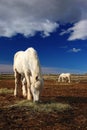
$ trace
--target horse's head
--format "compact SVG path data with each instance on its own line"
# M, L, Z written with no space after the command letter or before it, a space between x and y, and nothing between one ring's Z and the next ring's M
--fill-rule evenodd
M39 100L41 91L43 87L43 79L41 77L37 76L36 76L34 80L31 84L31 94L32 92L34 102L40 101Z

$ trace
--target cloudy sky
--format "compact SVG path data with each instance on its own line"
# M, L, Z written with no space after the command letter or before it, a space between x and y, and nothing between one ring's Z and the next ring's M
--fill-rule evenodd
M8 72L12 71L13 58L15 53L20 50L25 50L29 47L34 47L37 51L39 57L43 72L46 73L59 73L63 72L80 73L87 73L87 19L87 0L0 0L0 72Z

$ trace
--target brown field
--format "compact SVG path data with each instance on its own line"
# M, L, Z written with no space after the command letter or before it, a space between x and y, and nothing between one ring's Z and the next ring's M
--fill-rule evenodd
M14 79L5 78L1 78L0 83L0 130L87 130L87 75L83 76L84 75L72 75L72 81L70 84L66 83L58 83L57 80L57 76L51 75L48 75L44 76L44 88L41 97L41 103L36 104L28 101L26 103L26 100L22 97L20 91L18 97L14 97L13 95L14 83ZM65 103L66 107L68 104L68 107L64 108L63 109ZM59 106L61 104L62 106L59 110Z

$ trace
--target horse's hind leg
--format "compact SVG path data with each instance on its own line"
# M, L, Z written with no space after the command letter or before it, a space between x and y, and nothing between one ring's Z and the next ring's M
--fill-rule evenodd
M27 96L26 89L26 85L27 85L25 77L23 77L22 80L22 93L25 98Z
M19 83L20 85L20 81L21 75L17 72L16 68L14 73L15 79L15 87L14 92L14 96L17 96L17 90Z

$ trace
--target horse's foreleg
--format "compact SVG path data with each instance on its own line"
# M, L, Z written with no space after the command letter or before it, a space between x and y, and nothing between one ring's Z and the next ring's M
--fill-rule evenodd
M26 90L26 79L24 77L22 80L22 92L24 97L28 96L27 95Z
M30 81L30 76L27 72L25 75L27 84L27 98L28 100L32 100L32 96L30 88L31 87L30 84L31 86Z

